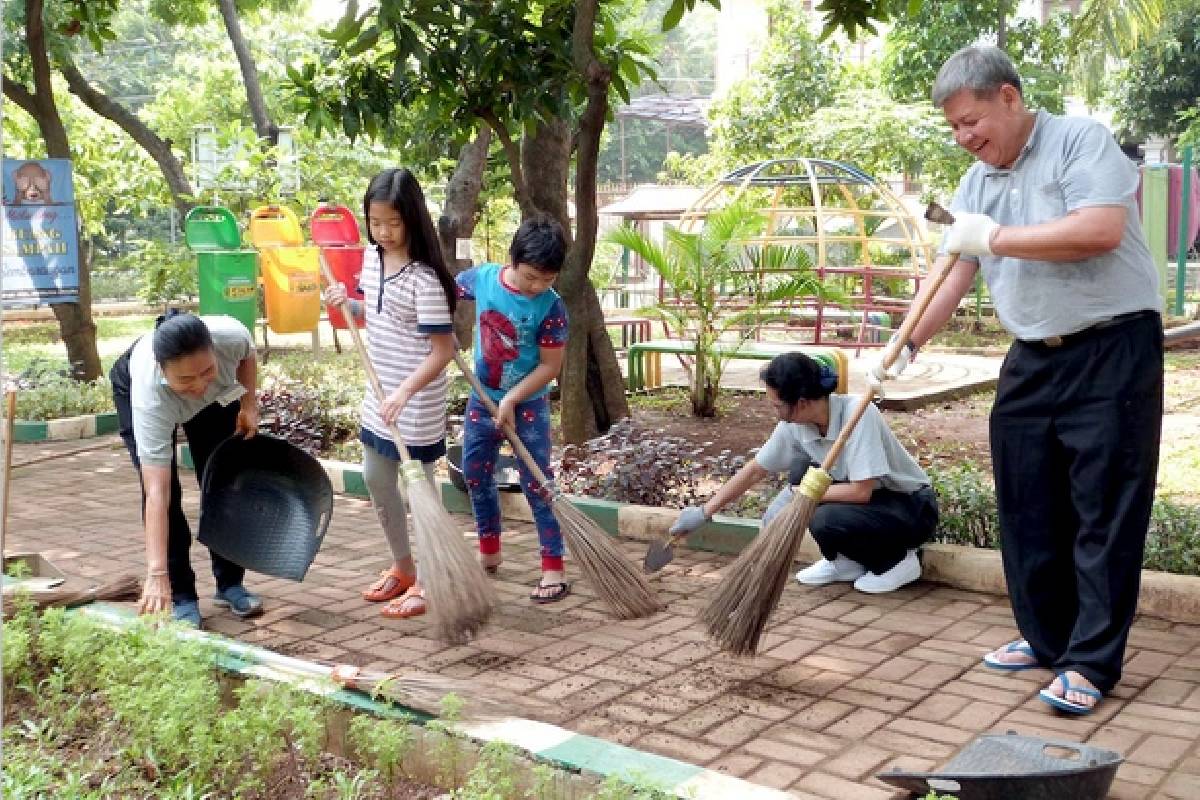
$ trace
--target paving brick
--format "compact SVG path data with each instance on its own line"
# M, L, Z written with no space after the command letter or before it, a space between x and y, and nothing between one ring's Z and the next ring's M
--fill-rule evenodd
M728 748L739 746L754 738L760 733L774 724L771 720L761 718L748 715L740 715L732 718L715 725L702 736L703 740L719 747Z
M742 749L743 751L763 758L769 761L803 767L811 766L827 758L827 754L818 750L808 749L792 743L786 743L764 738L756 738L747 742Z
M1174 738L1165 736L1150 735L1135 750L1126 753L1126 760L1141 765L1166 769L1172 767L1195 745L1191 740Z
M826 728L825 732L831 735L842 737L853 740L859 740L871 732L887 724L890 719L889 715L870 709L858 708Z
M810 772L796 783L797 788L834 800L892 800L895 794L894 790L881 788L847 780L841 777L822 772Z
M723 749L688 738L680 737L672 734L655 731L644 735L634 742L637 746L659 754L693 763L706 764L721 755Z
M821 763L820 769L850 780L858 781L871 776L877 771L879 767L891 757L891 752L870 745L862 744L855 744L837 755Z
M748 779L753 783L778 789L784 789L798 780L805 772L803 768L790 764L774 762L768 762L749 775Z
M762 759L747 755L729 755L717 759L709 764L708 768L719 772L741 778L746 778L762 764Z

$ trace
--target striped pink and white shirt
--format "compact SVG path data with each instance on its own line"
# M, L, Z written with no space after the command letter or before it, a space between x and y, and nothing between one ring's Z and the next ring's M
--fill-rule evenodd
M453 318L442 285L432 267L420 262L411 262L395 274L384 279L381 260L377 247L368 247L365 253L360 283L366 318L367 352L387 396L405 379L413 373L431 352L430 334L453 333ZM447 376L444 372L411 398L397 419L397 425L406 445L430 445L441 441L446 435ZM380 414L380 405L368 384L362 408L362 426L376 437L391 442L393 437Z

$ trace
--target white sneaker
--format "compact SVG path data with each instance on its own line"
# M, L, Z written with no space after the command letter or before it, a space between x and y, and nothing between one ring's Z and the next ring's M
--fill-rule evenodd
M922 571L916 550L909 550L905 558L892 568L881 574L868 573L864 574L855 581L854 588L865 593L885 593L893 591L920 578Z
M795 576L796 580L802 584L814 586L825 585L834 582L846 582L853 581L866 574L865 568L860 564L843 556L838 556L832 561L824 558L797 572Z

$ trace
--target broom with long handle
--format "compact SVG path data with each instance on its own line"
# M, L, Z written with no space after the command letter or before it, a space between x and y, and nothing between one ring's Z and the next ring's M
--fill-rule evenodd
M624 555L609 536L589 517L577 508L548 480L512 425L506 424L501 428L517 454L538 483L542 494L547 497L558 520L566 545L585 576L595 589L598 596L619 619L632 619L647 616L661 610L662 606L642 575ZM498 408L457 350L454 361L469 382L474 392L494 418L498 420Z
M411 458L396 425L390 422L388 427L401 458L400 491L412 515L416 547L421 556L420 578L434 625L439 637L453 643L462 643L480 630L490 617L496 602L488 578L465 540L459 527L444 509L434 488L427 479L421 464ZM357 326L350 323L348 330L377 400L382 405L386 398L380 380L370 361ZM322 252L319 259L323 276L330 285L337 283ZM345 318L353 321L348 299L340 303Z
M793 499L744 550L732 565L700 617L708 633L721 649L739 655L754 655L767 621L776 607L787 583L798 548L822 498L832 481L830 473L853 431L875 396L876 387L870 387L844 425L820 467L810 467L798 487ZM913 306L885 353L883 361L885 368L893 364L939 288L951 271L958 258L958 253L949 253L930 278L932 285ZM943 224L953 224L953 216L935 203L931 203L925 212L926 219Z

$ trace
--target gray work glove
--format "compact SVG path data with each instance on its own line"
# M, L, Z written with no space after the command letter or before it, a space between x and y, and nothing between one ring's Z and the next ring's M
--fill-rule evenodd
M668 532L672 535L687 534L694 532L710 520L701 506L688 506L681 511L677 519L670 528Z

